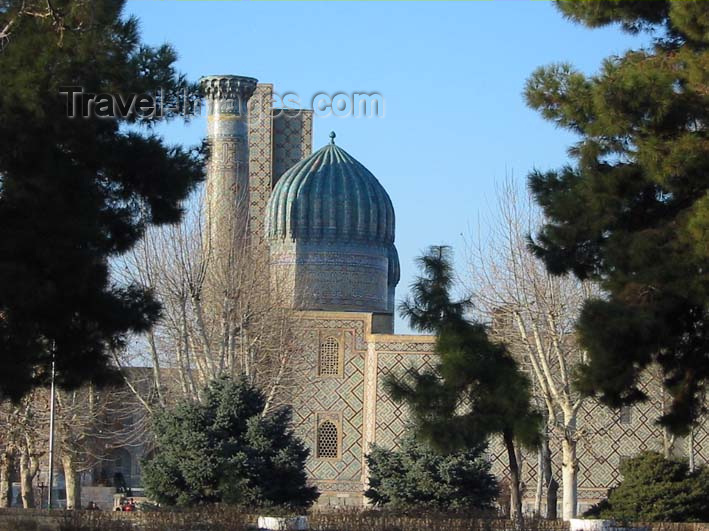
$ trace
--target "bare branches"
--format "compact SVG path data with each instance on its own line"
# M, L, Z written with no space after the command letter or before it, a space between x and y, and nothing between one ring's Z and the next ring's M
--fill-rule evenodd
M550 275L541 260L537 259L528 248L528 238L543 222L541 214L528 195L520 191L512 180L508 179L498 187L494 216L491 220L489 234L484 238L478 236L469 250L469 279L470 297L479 316L491 323L493 336L507 344L511 351L533 376L536 397L547 411L547 416L551 429L561 434L563 451L564 517L569 518L575 514L577 473L576 444L581 433L577 426L577 418L584 399L572 386L573 369L584 361L585 353L576 339L574 325L585 300L597 293L595 286L581 282L570 276L560 277Z
M215 249L205 229L203 197L195 197L183 221L178 225L149 230L142 242L117 270L126 282L133 282L151 289L163 304L163 317L148 335L136 339L128 352L122 354L121 365L149 364L153 370L154 385L159 404L163 405L181 397L200 401L200 391L207 382L222 375L242 376L262 389L267 397L267 409L277 407L284 402L294 384L293 375L299 367L299 349L292 331L296 317L281 307L270 282L268 254L251 246L245 238L236 238L231 249ZM144 398L145 409L153 409Z
M85 20L70 20L68 14L57 8L52 0L22 0L17 8L8 8L5 14L7 18L0 21L0 54L10 42L14 29L23 18L32 18L47 21L58 36L57 44L60 48L63 44L65 32L77 32L85 30L88 26ZM91 0L77 0L73 8L74 12L83 11L87 8L92 10Z
M531 371L541 399L553 420L559 411L565 419L564 423L571 423L582 399L573 391L571 367L582 362L583 352L575 338L574 324L584 301L596 291L594 287L570 277L555 277L549 274L543 264L527 248L527 238L542 222L541 215L531 201L511 179L498 186L497 216L492 220L490 233L484 238L477 238L475 245L469 247L470 275L469 279L470 295L477 311L492 324L494 334L509 345L511 349Z

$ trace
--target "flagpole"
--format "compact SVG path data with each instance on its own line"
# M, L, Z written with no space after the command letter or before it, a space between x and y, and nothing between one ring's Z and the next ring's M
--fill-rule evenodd
M54 468L54 442L55 404L55 355L54 348L52 348L51 376L50 397L50 415L49 438L49 448L48 481L48 509L52 509L53 501L53 490Z

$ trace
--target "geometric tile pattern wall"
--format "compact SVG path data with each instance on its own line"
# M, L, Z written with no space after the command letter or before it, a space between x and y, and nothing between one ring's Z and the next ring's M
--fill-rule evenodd
M312 110L296 109L273 109L273 153L272 186L274 186L283 173L298 162L312 154L312 122L313 114Z
M407 408L402 404L398 404L391 399L384 390L383 383L384 377L388 374L401 374L406 370L412 368L419 371L429 368L433 360L432 353L407 352L400 350L399 352L381 351L377 347L378 367L377 398L376 409L376 433L375 440L377 445L389 448L396 447L406 428ZM433 347L429 343L422 347ZM387 345L377 345L382 348Z
M339 312L308 312L309 316L300 323L303 349L310 361L311 369L294 404L294 421L296 431L312 451L307 466L308 475L323 493L361 496L366 472L363 468L365 398L367 385L374 385L376 392L373 442L384 447L396 448L406 427L407 412L404 406L394 403L383 389L383 377L388 373L401 373L409 368L421 370L429 367L436 361L431 338L377 334L369 336L370 315L352 313L350 318ZM648 402L633 406L630 416L623 421L618 412L612 411L592 400L587 400L579 413L578 428L582 433L577 448L579 467L579 496L581 510L603 497L608 489L619 482L618 466L623 458L632 456L643 450L663 451L663 430L655 424L662 411L661 387L656 379L644 382L644 390L651 398ZM338 461L316 459L316 415L327 412L342 415L342 456ZM323 335L341 337L344 349L343 378L319 378L317 372L319 345ZM521 463L525 503L530 507L534 496L537 476L537 454L523 451ZM493 473L499 478L507 477L507 457L500 440L492 440L488 451ZM709 431L704 423L695 430L695 459L697 464L709 463ZM550 435L554 478L561 482L561 433L555 428ZM370 351L376 354L376 382L367 382L366 360L368 353L368 340L372 341ZM686 456L686 440L675 441L675 456Z
M406 412L390 400L381 387L381 375L392 370L402 370L410 365L420 368L432 361L432 344L430 339L419 340L415 338L402 340L405 336L383 335L370 335L372 314L317 311L304 312L298 322L299 342L309 368L298 393L293 402L295 431L312 451L306 465L310 481L317 485L325 498L335 495L346 496L361 502L365 478L363 463L365 448L365 417L368 407L364 404L369 382L375 387L375 442L387 446L396 445L405 427ZM316 455L318 417L341 418L341 455L339 459L321 459ZM328 337L336 338L343 346L342 377L317 375L320 345ZM374 373L367 373L367 359L376 346L377 362ZM368 383L365 374L375 374Z
M629 417L621 418L620 414L607 408L592 400L587 400L579 413L578 428L581 434L577 449L579 465L579 498L583 508L603 497L609 487L616 485L620 479L618 468L621 460L644 450L663 450L663 430L655 423L662 410L662 398L660 382L649 378L644 384L644 390L651 398L648 402L633 406ZM317 312L324 318L318 323L309 320L309 326L346 330L346 340L345 379L336 385L332 382L315 383L309 399L313 405L307 405L298 413L301 426L311 433L307 442L313 445L312 432L314 424L307 416L307 409L341 408L343 412L343 430L358 432L354 435L346 433L343 451L347 452L346 462L336 468L330 464L309 462L309 472L314 479L333 479L329 482L316 481L322 487L326 486L331 490L357 490L356 478L365 472L361 467L362 438L362 417L358 414L363 390L368 384L365 377L363 357L367 348L366 321L328 320L329 312ZM383 379L386 374L403 372L410 367L421 371L435 363L434 345L428 337L378 335L370 336L377 362L375 418L373 440L379 445L392 448L397 446L406 427L407 412L405 407L392 401L384 390ZM523 452L521 464L526 503L531 504L535 490L537 474L537 454L532 452ZM488 451L494 473L501 478L507 477L507 458L501 442L493 440ZM709 429L703 424L695 430L695 457L697 464L709 463ZM550 435L554 477L561 482L561 432L556 428ZM686 455L686 441L680 439L675 442L675 456ZM317 356L317 335L313 335L309 343L313 353L313 367Z
M271 114L273 85L259 83L249 102L249 231L252 243L260 248L264 243L265 231L264 221L267 204L271 193L272 167L272 121Z
M361 496L367 472L363 469L363 452L369 442L392 448L397 447L405 430L408 414L405 407L392 401L384 390L383 379L386 374L403 372L410 367L421 371L436 362L431 337L402 336L383 334L370 335L371 314L331 312L310 312L299 327L303 328L301 339L312 368L294 405L295 430L312 450L307 466L309 476L323 493ZM629 417L625 418L592 400L587 400L579 413L578 428L581 434L577 449L579 465L579 498L582 510L604 496L608 488L619 482L618 466L623 458L632 456L643 450L663 450L663 430L655 424L663 409L659 381L650 379L644 383L644 390L651 398L648 402L633 406ZM333 413L342 416L342 457L337 461L317 459L315 455L317 413ZM319 345L323 335L342 338L344 350L343 378L318 378L317 371ZM523 452L521 463L526 505L530 506L534 496L537 474L537 456L535 452ZM492 440L488 452L494 474L500 478L507 477L507 459L501 441ZM695 430L695 459L698 464L709 463L709 431L704 423ZM561 482L561 432L555 428L550 435L554 478ZM366 397L371 385L374 390L373 434L368 437ZM686 455L686 441L680 439L675 442L675 455ZM376 359L376 372L367 370L367 360ZM375 374L376 382L368 381L367 374Z
M306 364L310 367L294 403L294 429L312 451L306 465L309 477L324 492L347 492L361 496L362 484L364 366L366 349L365 332L365 319L348 319L328 318L327 312L322 312L323 318L305 318L299 324L299 342L307 360ZM317 418L319 413L333 413L341 415L341 458L337 460L318 459L315 452L316 446ZM343 377L320 377L317 372L320 341L325 337L339 338L343 344Z
M577 426L579 433L577 447L579 500L582 510L605 496L608 489L618 484L622 479L618 469L622 460L646 450L663 452L665 436L664 431L656 422L663 410L662 387L659 380L648 376L642 384L642 389L649 397L648 401L631 407L628 416L623 417L620 412L612 410L592 399L587 399L579 412ZM537 453L523 452L522 474L526 500L529 504L533 498L537 480ZM694 452L696 465L709 463L709 429L704 421L696 428L694 436ZM550 434L553 476L561 483L561 442L564 432L555 426ZM497 440L490 446L490 454L493 465L493 472L499 477L507 477L507 459L501 441ZM677 457L688 457L687 439L678 438L673 445L673 455Z
M332 312L308 312L298 325L301 330L299 338L310 369L294 402L294 428L312 451L306 466L310 479L326 494L361 496L367 472L363 468L363 454L365 447L365 398L369 384L375 388L373 435L369 441L385 447L397 447L406 428L407 411L405 406L397 404L388 397L383 386L384 375L392 373L402 373L407 369L423 370L435 363L434 345L430 338L382 334L370 335L371 314ZM647 380L644 391L653 398L646 403L634 406L626 423L614 412L592 400L586 401L579 414L578 428L582 434L577 449L579 465L579 499L587 505L601 498L609 488L619 482L618 466L621 460L647 449L662 451L663 431L654 423L662 410L659 381ZM341 419L341 458L336 460L316 458L317 418L323 414L335 414ZM343 349L343 377L320 377L317 372L320 343L324 337L333 337L341 341ZM530 504L534 494L537 475L537 453L523 452L521 464L526 503ZM494 473L502 479L507 475L506 454L500 441L492 441L488 452ZM709 463L709 433L706 426L700 426L695 433L696 463ZM554 475L558 482L561 476L561 436L559 430L553 430L550 437ZM375 354L376 372L367 372L366 361L371 354ZM685 441L678 440L675 445L677 455L684 454ZM376 382L368 382L366 374L376 374Z

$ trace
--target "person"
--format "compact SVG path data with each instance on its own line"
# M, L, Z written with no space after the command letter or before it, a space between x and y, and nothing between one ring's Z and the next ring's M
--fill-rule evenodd
M134 512L136 509L136 505L132 497L131 499L126 499L122 507L122 510L126 512Z
M99 506L93 501L89 501L87 508L87 510L93 510L91 511L100 510Z

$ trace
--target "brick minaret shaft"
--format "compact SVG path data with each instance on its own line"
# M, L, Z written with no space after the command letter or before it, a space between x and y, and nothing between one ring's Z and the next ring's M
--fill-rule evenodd
M228 260L233 251L240 248L239 244L246 236L249 208L249 127L248 102L256 88L257 80L253 78L229 75L203 77L201 81L202 91L206 99L208 128L207 136L211 151L207 169L206 216L206 242L215 258Z

